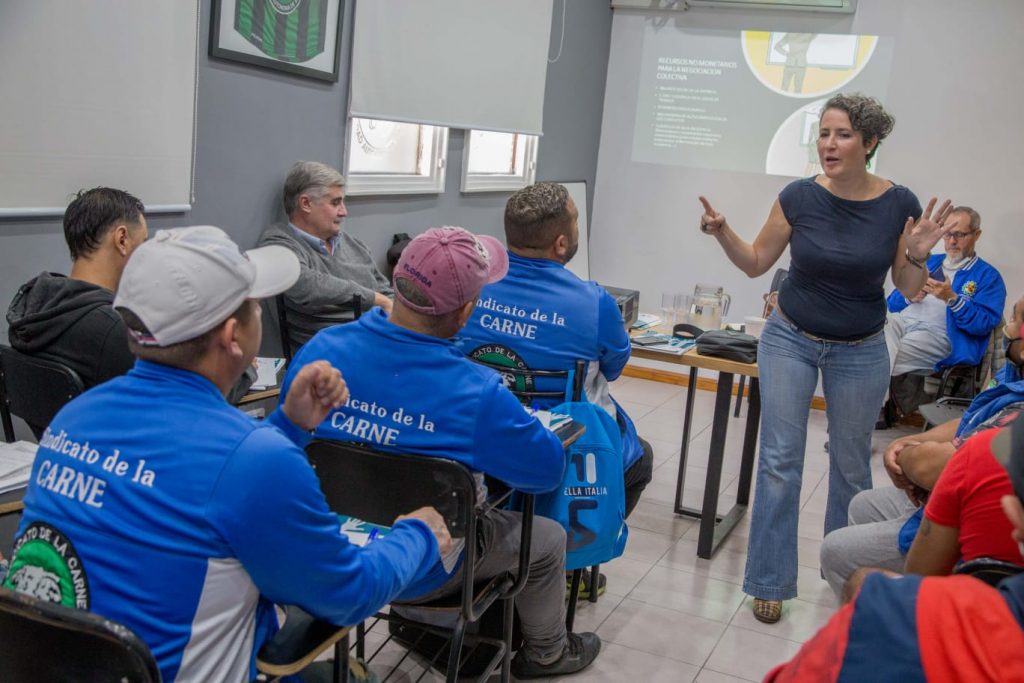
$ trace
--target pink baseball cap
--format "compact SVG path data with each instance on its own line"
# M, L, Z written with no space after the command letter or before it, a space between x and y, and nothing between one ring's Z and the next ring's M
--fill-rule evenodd
M395 297L411 310L428 315L442 315L455 310L477 297L483 286L501 280L508 272L508 254L501 242L493 237L473 234L460 227L447 226L429 229L412 240L403 251L394 272L395 282L402 278L414 286L430 304L426 305L413 303L395 286Z

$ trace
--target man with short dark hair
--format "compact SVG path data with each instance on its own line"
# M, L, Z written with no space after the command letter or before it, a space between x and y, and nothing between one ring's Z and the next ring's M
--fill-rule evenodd
M620 311L613 298L595 282L584 282L563 266L574 257L579 244L578 212L564 185L542 181L514 193L506 204L504 222L509 254L509 276L483 289L473 315L456 341L468 356L490 363L534 370L571 370L578 358L588 363L584 386L586 399L604 408L618 423L622 437L627 517L636 505L644 488L651 481L653 456L650 445L638 436L634 423L609 394L609 383L618 378L630 357L631 345ZM554 381L537 380L537 390L559 390ZM539 406L547 408L563 401L558 399L538 399Z
M65 237L72 259L70 276L44 272L19 288L7 312L8 335L11 346L25 354L59 362L73 369L88 388L125 373L131 368L134 358L128 348L124 324L112 307L114 294L129 256L149 236L142 202L123 190L100 187L78 193L65 212L63 222Z
M390 312L393 293L389 281L375 265L372 254L365 244L342 229L341 223L346 216L344 178L337 170L319 162L299 161L288 172L281 197L289 223L272 225L264 231L259 240L259 245L278 244L292 250L299 259L301 270L299 281L284 294L292 343L297 348L323 327L351 320L354 316L349 304L354 295L360 295L362 312L378 306Z
M432 228L411 241L402 254L395 270L395 303L390 315L375 309L350 324L322 330L299 351L295 364L325 359L344 373L352 395L345 405L332 411L314 432L318 438L366 444L382 451L449 458L466 465L478 478L480 499L486 496L485 473L518 490L541 494L560 484L566 458L559 439L521 406L494 372L465 358L450 340L471 315L482 287L503 277L507 269L506 251L495 238L474 235L459 227ZM601 642L595 633L566 634L564 597L565 533L560 524L538 515L533 521L528 582L514 602L521 621L524 643L512 663L512 673L520 679L569 674L585 668L598 654ZM481 551L474 576L484 581L518 566L521 514L493 508L480 519L477 543ZM402 600L428 601L459 589L460 575L450 576L439 570L402 594ZM290 370L281 388L286 400L294 389L295 374Z
M342 404L349 395L339 372L324 361L293 369L291 391L276 411L259 423L229 405L224 397L254 357L262 339L259 299L285 291L299 275L299 264L289 250L275 246L243 252L220 229L209 226L163 230L139 248L125 269L113 306L126 317L137 362L131 371L83 394L62 408L44 433L33 469L6 587L92 611L127 626L147 644L157 660L164 681L246 681L255 679L255 653L277 628L273 603L296 605L315 616L340 625L357 624L431 572L452 543L441 516L431 507L398 517L391 533L362 549L347 542L302 449L329 410Z

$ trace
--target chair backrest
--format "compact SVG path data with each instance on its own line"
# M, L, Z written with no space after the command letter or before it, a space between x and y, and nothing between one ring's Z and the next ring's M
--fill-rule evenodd
M155 659L145 644L127 627L92 613L42 601L36 598L0 588L0 641L3 651L0 661L0 681L7 683L55 683L67 681L89 681L119 683L160 683L161 677Z
M284 293L275 296L275 304L280 341L283 355L290 364L294 352L290 326L287 315L287 307ZM356 293L343 307L352 308L353 314L352 320L356 320L360 317L362 310L362 296Z
M14 441L12 414L21 418L38 434L46 427L61 407L84 391L83 383L76 372L60 363L27 355L0 344L0 418L2 418L5 441Z
M477 561L476 521L486 508L477 505L477 483L472 473L461 463L443 458L380 452L359 444L314 439L305 450L317 474L328 505L333 511L383 526L390 526L398 516L425 506L433 506L442 515L453 539L464 539L462 585L458 604L450 607L460 610L467 621L476 621L497 598L512 598L521 591L528 577L534 499L532 495L522 495L522 520L518 567L514 575L490 581L488 590L476 593L474 569Z
M329 507L334 511L379 525L390 526L396 517L424 506L433 506L443 516L453 538L466 538L475 522L476 494L476 481L467 468L458 462L442 458L384 453L359 444L314 439L305 449L310 462L317 474Z
M982 557L962 563L954 568L954 574L969 575L984 581L990 585L995 586L1004 579L1024 572L1024 566L992 558Z
M542 398L549 398L576 401L582 400L583 395L586 367L586 361L576 359L572 379L571 393L564 390L534 390L535 381L539 379L555 379L562 380L563 385L569 381L570 371L566 370L539 370L521 369L489 362L479 359L472 359L477 363L493 368L503 376L505 386L525 405L529 405L533 399Z

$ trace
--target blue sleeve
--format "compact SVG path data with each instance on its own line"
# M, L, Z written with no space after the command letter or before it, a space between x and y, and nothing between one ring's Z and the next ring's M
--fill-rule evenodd
M208 506L209 516L263 595L277 604L293 604L332 623L350 625L362 621L395 598L408 584L423 579L439 559L436 539L424 523L412 520L397 523L390 534L363 548L351 544L339 530L338 517L329 510L314 473L303 453L272 428L257 428L246 438L225 465Z
M266 423L271 424L278 428L288 439L300 449L304 449L312 439L312 434L292 422L284 413L280 406L266 418ZM283 393L280 401L283 403Z
M535 417L529 414L510 391L500 384L495 376L481 393L476 420L474 443L475 468L497 478L515 489L528 493L540 493L552 490L562 481L565 464L564 450L558 437Z
M619 309L614 299L603 288L599 287L598 316L599 354L600 373L610 382L619 377L630 357L631 348L629 336Z
M979 336L989 335L1001 319L1006 297L1005 285L998 271L986 263L981 262L985 267L980 270L976 291L971 298L964 297L954 290L957 295L957 300L949 310L953 324L968 334ZM960 277L959 287L970 281L970 277Z
M888 311L892 313L897 313L905 309L909 304L909 302L905 296L897 289L891 293L887 299L887 303Z

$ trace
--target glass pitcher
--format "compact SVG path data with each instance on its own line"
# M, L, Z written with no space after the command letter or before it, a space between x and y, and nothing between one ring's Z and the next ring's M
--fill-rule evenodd
M717 285L701 283L695 287L691 313L692 323L705 330L713 330L720 329L723 316L727 316L732 297L725 293L723 287Z

